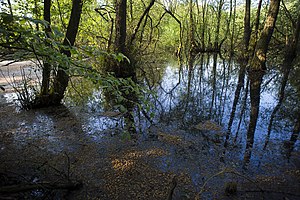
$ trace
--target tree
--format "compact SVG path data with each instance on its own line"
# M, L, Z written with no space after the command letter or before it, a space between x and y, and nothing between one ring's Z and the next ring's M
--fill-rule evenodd
M51 64L47 62L46 58L43 63L42 77L41 94L42 95L48 95L49 93L50 82ZM50 26L51 24L51 0L44 0L44 20L49 23L48 24L45 29L46 37L50 38L51 30Z
M71 57L71 52L69 48L73 46L74 45L79 26L80 19L82 10L82 0L73 0L72 3L72 9L71 14L68 25L67 30L63 44L66 48L61 50L61 53L66 55L67 57ZM57 73L54 80L53 88L53 92L51 97L52 99L51 100L54 105L60 104L64 96L64 93L68 85L69 80L69 76L67 72L68 69L65 69L60 66L59 65Z
M269 44L273 33L277 17L279 10L280 0L271 0L266 21L264 27L258 40L255 49L254 54L250 62L250 66L248 71L250 82L250 94L251 106L250 121L248 126L247 135L246 151L244 157L244 161L247 162L250 160L252 147L254 142L254 136L257 122L259 113L260 99L260 93L263 77L266 71L266 56L268 49Z

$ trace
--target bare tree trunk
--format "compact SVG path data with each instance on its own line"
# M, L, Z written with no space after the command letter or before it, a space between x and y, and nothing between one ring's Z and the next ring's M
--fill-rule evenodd
M251 0L246 0L245 14L244 21L244 53L248 54L248 49L250 40L251 32L250 22L251 8ZM249 57L245 55L244 55L244 57Z
M189 46L190 44L189 51L189 57L194 56L192 55L195 47L195 26L193 16L193 1L191 0L189 2L189 26L190 24L189 33ZM190 58L189 58L187 59L192 59Z
M230 55L231 57L234 53L234 42L235 32L235 28L236 12L236 0L234 0L233 9L234 7L233 15L232 28L232 32L230 44ZM232 4L232 0L231 1L231 6Z
M266 56L269 44L272 36L276 21L279 10L280 0L271 0L266 21L264 27L262 31L259 39L257 43L253 57L250 63L250 67L248 72L250 81L250 91L251 107L250 120L247 132L247 137L246 150L244 156L244 160L246 164L250 161L252 148L253 147L255 131L259 113L260 99L260 93L262 81L266 70Z
M46 59L43 62L42 80L41 93L42 97L44 95L48 95L49 91L50 83L50 77L51 67L50 63L48 63ZM44 0L44 20L48 22L48 24L46 28L45 29L46 37L50 37L51 30L50 26L51 22L51 0Z
M73 46L75 42L76 37L78 30L81 15L82 9L82 0L73 0L71 14L64 41L63 40L63 45L66 46ZM69 69L63 69L60 65L54 80L53 87L52 102L54 105L59 104L64 97L64 93L68 85L69 80L69 76L67 72L65 72ZM64 54L68 57L71 57L71 53L70 50L63 49L62 52Z
M127 27L126 23L127 19L127 0L117 0L116 3L116 9L115 28L116 32L115 39L115 52L117 53L121 53L128 57L129 56L128 54L126 42L127 34L126 27ZM121 78L127 78L131 77L131 78L135 79L135 70L133 65L128 63L128 62L124 60L119 63L114 63L112 67L112 71L114 72L116 77Z
M207 3L207 0L204 0L204 2L202 8L202 26L201 39L202 49L204 50L206 49L205 40L206 20Z
M218 51L219 49L219 42L220 28L222 13L222 9L224 2L225 1L221 0L219 2L217 13L217 22L215 34L214 43L214 51Z
M116 3L116 17L115 21L116 28L115 47L115 52L117 52L125 54L126 48L126 24L127 4L127 0L117 0Z
M262 0L259 0L257 11L256 16L256 18L254 32L254 41L258 40L257 39L258 31L259 27L260 15L262 3Z
M288 39L288 42L286 43L284 59L282 66L283 72L283 76L278 96L279 98L277 104L273 110L271 115L268 127L268 131L264 147L265 150L266 148L270 138L273 122L276 115L279 110L280 109L285 97L285 88L287 84L290 72L292 70L293 64L292 64L297 55L297 48L300 35L300 16L298 16L297 22L296 29L292 37Z

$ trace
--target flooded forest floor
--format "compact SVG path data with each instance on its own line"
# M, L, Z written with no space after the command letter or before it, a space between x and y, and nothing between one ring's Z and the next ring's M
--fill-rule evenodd
M244 148L242 144L230 145L225 150L223 128L211 121L206 121L187 127L174 125L176 121L156 123L148 127L145 132L139 135L137 140L129 140L123 137L120 130L108 129L102 132L98 131L90 132L86 126L86 113L79 112L76 108L63 105L56 107L25 111L16 109L16 105L12 99L13 93L2 93L0 95L0 199L99 199L103 200L122 199L160 199L164 200L179 199L276 199L293 200L300 199L300 153L297 148L287 156L283 140L279 143L270 142L269 147L265 151L258 149L253 151L252 159L246 168L243 164L243 156ZM115 117L106 115L97 117L107 119Z
M269 163L265 160L259 165L250 166L247 170L242 168L239 160L231 159L224 162L220 161L223 150L222 145L217 142L206 138L198 134L191 135L185 130L173 130L167 127L162 128L154 127L149 129L149 137L136 142L122 139L119 135L108 133L99 141L95 141L83 133L80 120L80 116L76 116L64 106L45 109L16 112L15 105L11 103L7 103L1 94L1 109L0 148L1 153L0 172L1 179L0 186L0 199L66 199L167 199L174 188L172 199L194 199L199 192L202 199L300 199L300 173L299 152L294 152L289 161L285 160L278 163ZM42 185L36 189L10 193L4 190L7 186L24 187L33 184ZM72 192L55 186L71 183L81 183L83 185ZM237 193L226 192L226 187L232 183L237 183ZM42 183L52 183L53 187L43 187Z

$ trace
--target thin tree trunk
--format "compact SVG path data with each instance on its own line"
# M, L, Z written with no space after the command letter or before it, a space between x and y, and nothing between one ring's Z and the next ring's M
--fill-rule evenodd
M206 15L207 3L206 1L208 0L204 0L204 2L202 8L202 26L201 39L202 49L204 50L206 49L205 45L206 47L205 42L205 33L206 27L205 29L206 25Z
M260 15L262 3L262 0L259 0L257 11L256 16L256 18L254 32L254 38L255 36L254 41L258 40L257 39L258 31L259 29Z
M248 53L248 49L250 40L251 32L250 22L251 8L251 0L246 0L245 14L244 21L244 53ZM245 55L244 55L244 57L249 57Z
M217 22L215 34L214 43L214 51L218 51L219 49L219 42L220 28L222 13L222 9L224 2L225 1L221 0L219 2L217 14Z
M230 55L231 57L234 53L234 44L235 30L236 10L236 0L234 0L233 8L234 8L233 16L232 27L232 32L230 44ZM231 0L231 4L232 4L232 0Z
M266 56L269 44L272 36L276 21L279 10L280 0L271 0L266 21L263 29L259 39L256 46L254 55L251 61L250 66L248 73L249 73L250 85L250 91L251 107L250 120L247 132L247 137L246 150L244 156L244 160L246 164L250 161L252 149L254 141L254 137L259 113L260 99L260 93L262 81L266 70Z
M65 38L63 42L64 47L65 46L73 46L75 42L76 37L78 30L81 15L82 9L82 0L73 0L71 14ZM68 85L69 80L69 76L67 72L65 72L69 69L63 69L60 65L54 80L53 87L52 102L55 106L55 104L60 104L61 101L64 97L64 93ZM64 49L61 52L67 56L67 57L71 57L71 53L70 50Z
M48 95L49 91L50 83L50 77L51 67L50 63L48 63L46 59L43 62L42 80L41 93L42 97L44 95ZM46 28L45 29L46 37L50 37L51 30L50 26L51 22L51 0L44 0L44 20L48 22L48 24Z

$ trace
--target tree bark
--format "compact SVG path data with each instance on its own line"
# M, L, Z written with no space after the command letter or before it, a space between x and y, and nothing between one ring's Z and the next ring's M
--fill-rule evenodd
M253 57L250 63L250 67L248 72L250 81L250 93L251 107L250 120L247 132L247 136L246 151L244 155L244 159L245 163L249 162L251 157L251 153L254 141L254 137L259 113L260 99L260 93L262 81L266 70L266 56L268 48L274 29L277 17L279 10L280 0L271 0L266 21L264 27L262 31L259 39L257 43Z
M220 27L222 14L222 10L224 3L224 1L222 0L220 0L218 5L217 16L217 22L215 34L214 43L214 48L213 46L215 52L219 51L219 41Z
M245 25L244 30L244 53L248 53L249 41L250 41L251 31L250 23L251 9L251 0L246 0L245 14L244 21L244 27Z
M50 83L50 77L51 67L50 63L48 63L46 59L44 59L43 64L42 78L41 95L48 95L49 91ZM46 37L50 37L51 30L50 26L51 22L51 0L44 0L44 20L48 22L48 24L45 29Z
M115 47L115 52L121 53L125 54L126 50L126 22L127 4L127 0L117 0L116 3L116 17L115 21L116 28Z
M63 40L63 45L67 47L68 46L70 47L74 45L76 37L78 30L80 20L82 9L82 0L73 0L71 14L64 41ZM63 69L63 67L59 66L57 73L54 80L53 89L52 100L52 104L57 105L55 104L60 104L62 99L64 98L64 93L68 85L69 80L69 76L67 72L68 69ZM68 57L71 57L71 53L69 49L64 49L60 51Z

